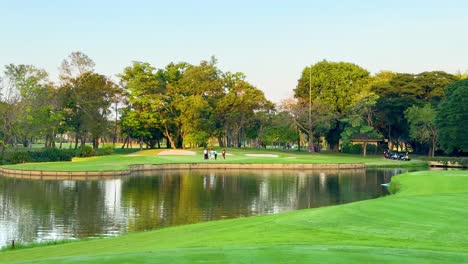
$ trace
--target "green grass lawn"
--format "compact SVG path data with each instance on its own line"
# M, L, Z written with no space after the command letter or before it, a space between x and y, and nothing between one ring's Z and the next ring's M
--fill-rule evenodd
M398 193L390 196L343 205L295 211L281 214L210 222L162 229L154 231L130 234L115 238L99 239L0 252L0 263L120 263L124 262L141 263L336 263L468 263L468 171L425 171L403 174L393 178L392 185L397 186Z
M381 155L377 156L374 155L365 157L358 155L330 153L326 154L310 153L291 151L259 150L257 149L228 149L227 153L226 160L222 159L221 155L218 155L218 160L203 160L202 150L197 150L197 155L191 156L184 156L170 155L160 156L156 154L161 150L148 150L127 154L116 154L108 156L103 156L87 158L74 158L73 162L62 162L34 163L10 165L4 165L3 167L15 169L34 170L65 171L92 171L125 170L132 164L156 164L179 163L216 163L273 164L308 164L312 163L321 164L330 163L334 164L341 163L364 163L369 166L395 166L399 167L420 166L427 166L427 162L419 160L405 161L399 161L384 159ZM246 154L263 154L268 154L277 155L277 157L258 157L246 156Z

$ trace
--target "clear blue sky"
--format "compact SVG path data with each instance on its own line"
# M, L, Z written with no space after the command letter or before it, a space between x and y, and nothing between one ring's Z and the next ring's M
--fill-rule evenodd
M322 59L353 62L374 73L383 70L414 73L432 70L441 70L452 72L468 70L468 1L445 0L441 1L364 0L358 1L335 0L327 1L274 0L268 1L239 0L235 1L166 1L48 0L0 0L0 64L31 64L47 70L56 79L59 63L72 51L83 51L96 62L96 71L114 77L134 60L148 62L159 68L171 62L185 61L195 64L213 55L218 58L220 68L225 71L240 71L246 74L248 80L264 91L267 97L276 102L291 95L303 68Z

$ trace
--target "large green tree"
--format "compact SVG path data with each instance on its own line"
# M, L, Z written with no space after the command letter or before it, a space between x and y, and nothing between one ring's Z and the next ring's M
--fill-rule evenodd
M216 61L213 57L211 61L203 61L198 65L192 65L185 63L175 64L171 63L164 68L158 70L146 63L134 63L131 67L127 67L121 75L122 84L126 89L130 105L125 117L124 123L127 128L133 127L133 132L139 132L143 138L154 131L162 131L167 140L172 148L183 148L187 144L194 146L206 144L209 137L213 136L215 129L215 121L214 110L219 99L224 95L223 84L220 71L216 68Z
M5 66L4 77L2 83L1 101L2 101L1 113L2 121L1 134L3 138L1 143L3 153L6 143L11 143L16 146L19 141L23 141L26 145L30 145L32 137L43 136L49 136L51 125L53 93L53 89L47 80L47 73L43 70L30 65L18 65L10 64Z
M405 116L408 121L410 125L410 137L414 140L419 142L422 144L430 144L429 152L429 156L434 157L437 140L437 129L435 123L436 112L430 103L425 105L420 107L414 105L405 110Z
M320 137L325 135L335 126L336 114L331 110L329 105L316 100L309 103L302 100L297 100L293 99L291 100L284 100L280 106L282 110L287 111L299 130L307 136L308 142L308 152L319 151L319 145Z
M359 97L356 98L356 102L354 102L353 107L346 116L342 121L346 125L345 128L341 134L343 144L350 144L351 139L359 139L363 141L363 156L366 156L367 152L367 148L368 142L371 139L381 138L380 133L375 129L374 124L375 106L378 100L378 96L371 92L362 92Z
M376 126L379 130L384 135L397 146L404 142L411 143L414 149L419 141L411 141L410 132L410 128L407 120L404 116L404 112L410 107L414 105L421 106L429 102L435 107L444 96L446 87L458 79L453 75L439 71L425 72L419 74L397 73L393 74L390 78L381 78L382 81L371 84L371 90L380 96L377 105L377 119Z
M64 110L65 120L70 128L75 132L75 149L78 145L78 141L81 141L81 146L85 145L90 137L94 148L98 148L99 144L99 138L104 134L108 127L108 116L110 113L110 107L115 97L120 91L116 85L107 77L93 72L85 72L77 77L69 79L60 89L62 103Z
M316 102L323 105L327 105L332 113L338 118L331 126L332 129L327 134L327 141L332 149L337 150L337 146L342 126L337 123L339 118L343 117L351 106L355 97L368 87L369 77L369 72L355 64L344 62L329 62L325 60L308 67L305 67L294 91L294 95L299 101L299 105L309 105L309 108L312 108L312 103ZM312 132L314 128L307 128L306 131ZM314 137L310 133L309 138ZM313 123L309 121L309 126Z
M257 132L253 138L258 138L262 146L266 146L267 144L276 145L281 145L284 147L290 146L294 142L298 141L299 135L298 130L296 124L291 117L290 112L286 111L280 111L278 112L274 111L270 113L264 111L256 113L258 122L255 122L256 126L251 126L249 130L252 130L252 128L258 128Z
M256 117L254 112L261 111L267 111L273 108L273 104L265 98L265 96L263 92L245 80L243 74L227 74L224 81L226 91L223 97L219 99L216 105L217 118L217 122L223 129L224 140L220 140L220 145L224 146L224 145L240 147L245 140L246 136L246 129L249 124L252 124Z
M468 152L468 139L467 135L468 127L468 78L454 83L449 86L446 91L446 96L439 105L437 109L436 121L436 125L439 132L439 142L442 149L449 153L456 151Z
M157 69L152 66L148 63L138 62L134 62L131 66L125 68L123 73L119 75L121 79L121 85L124 87L128 101L128 108L122 118L122 122L123 132L131 136L139 139L141 148L144 141L149 142L153 140L159 140L160 133L151 133L152 129L159 130L162 128L161 120L163 116L163 112L157 110L158 106L161 105L162 95L166 90L162 79L158 74Z
M176 99L174 102L177 109L180 114L176 119L179 125L179 133L183 141L182 148L187 143L193 146L205 144L214 133L215 128L214 124L215 120L214 110L218 101L224 93L220 70L216 66L216 60L213 56L210 61L203 61L198 65L189 65L184 72L182 78L174 85L170 86L170 92L177 95Z

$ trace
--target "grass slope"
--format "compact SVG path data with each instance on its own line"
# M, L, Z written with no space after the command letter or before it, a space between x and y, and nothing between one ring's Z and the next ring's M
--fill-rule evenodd
M25 249L0 252L0 263L140 263L311 263L468 263L468 171L431 171L404 174L393 178L392 183L399 187L399 191L396 195L344 205L296 211L274 215L219 221L161 229L161 230L130 234L115 238L101 239Z
M399 161L384 159L380 156L371 156L363 157L359 155L328 153L328 154L307 153L264 150L246 149L239 150L235 149L229 149L226 160L222 160L221 155L218 155L218 160L203 160L202 150L198 150L197 155L191 156L166 155L162 156L156 155L160 150L146 150L139 152L128 154L119 154L87 158L76 158L71 162L28 163L24 164L8 165L2 166L7 168L29 170L69 171L97 171L120 170L128 169L128 165L135 164L156 164L179 163L233 163L256 164L323 164L330 163L334 164L341 163L364 163L369 166L427 166L427 162L415 160L409 161ZM278 155L278 157L257 157L248 156L244 155L253 153L265 153Z

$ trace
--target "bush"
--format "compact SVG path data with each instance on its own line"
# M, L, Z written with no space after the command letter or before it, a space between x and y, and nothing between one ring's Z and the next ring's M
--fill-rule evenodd
M78 151L78 156L81 157L91 157L96 155L96 153L94 149L90 146L89 145L85 145L81 147L80 148Z
M30 154L31 161L38 162L63 161L71 161L71 160L75 155L76 157L76 151L68 149L57 149L53 148L51 149L46 149L39 151L31 151Z
M4 161L6 163L13 164L29 162L43 162L66 161L71 161L74 156L76 156L76 151L68 149L43 149L39 150L30 151L32 150L22 151L16 151L11 153L11 155L7 156Z
M114 153L114 147L111 145L104 145L103 147L98 149L96 152L97 155L99 156L110 155Z
M349 143L344 145L342 151L343 153L356 154L363 154L363 145L361 144L353 144ZM372 155L380 153L384 152L383 151L383 147L381 146L377 146L372 144L368 144L366 147L366 153Z
M13 164L29 162L30 160L30 156L28 151L20 151L16 152L13 152L7 161L7 163L11 163Z
M352 144L351 143L343 145L343 150L342 148L343 153L356 154L362 154L362 145L360 144Z
M377 154L378 147L375 145L368 144L366 147L367 154Z

